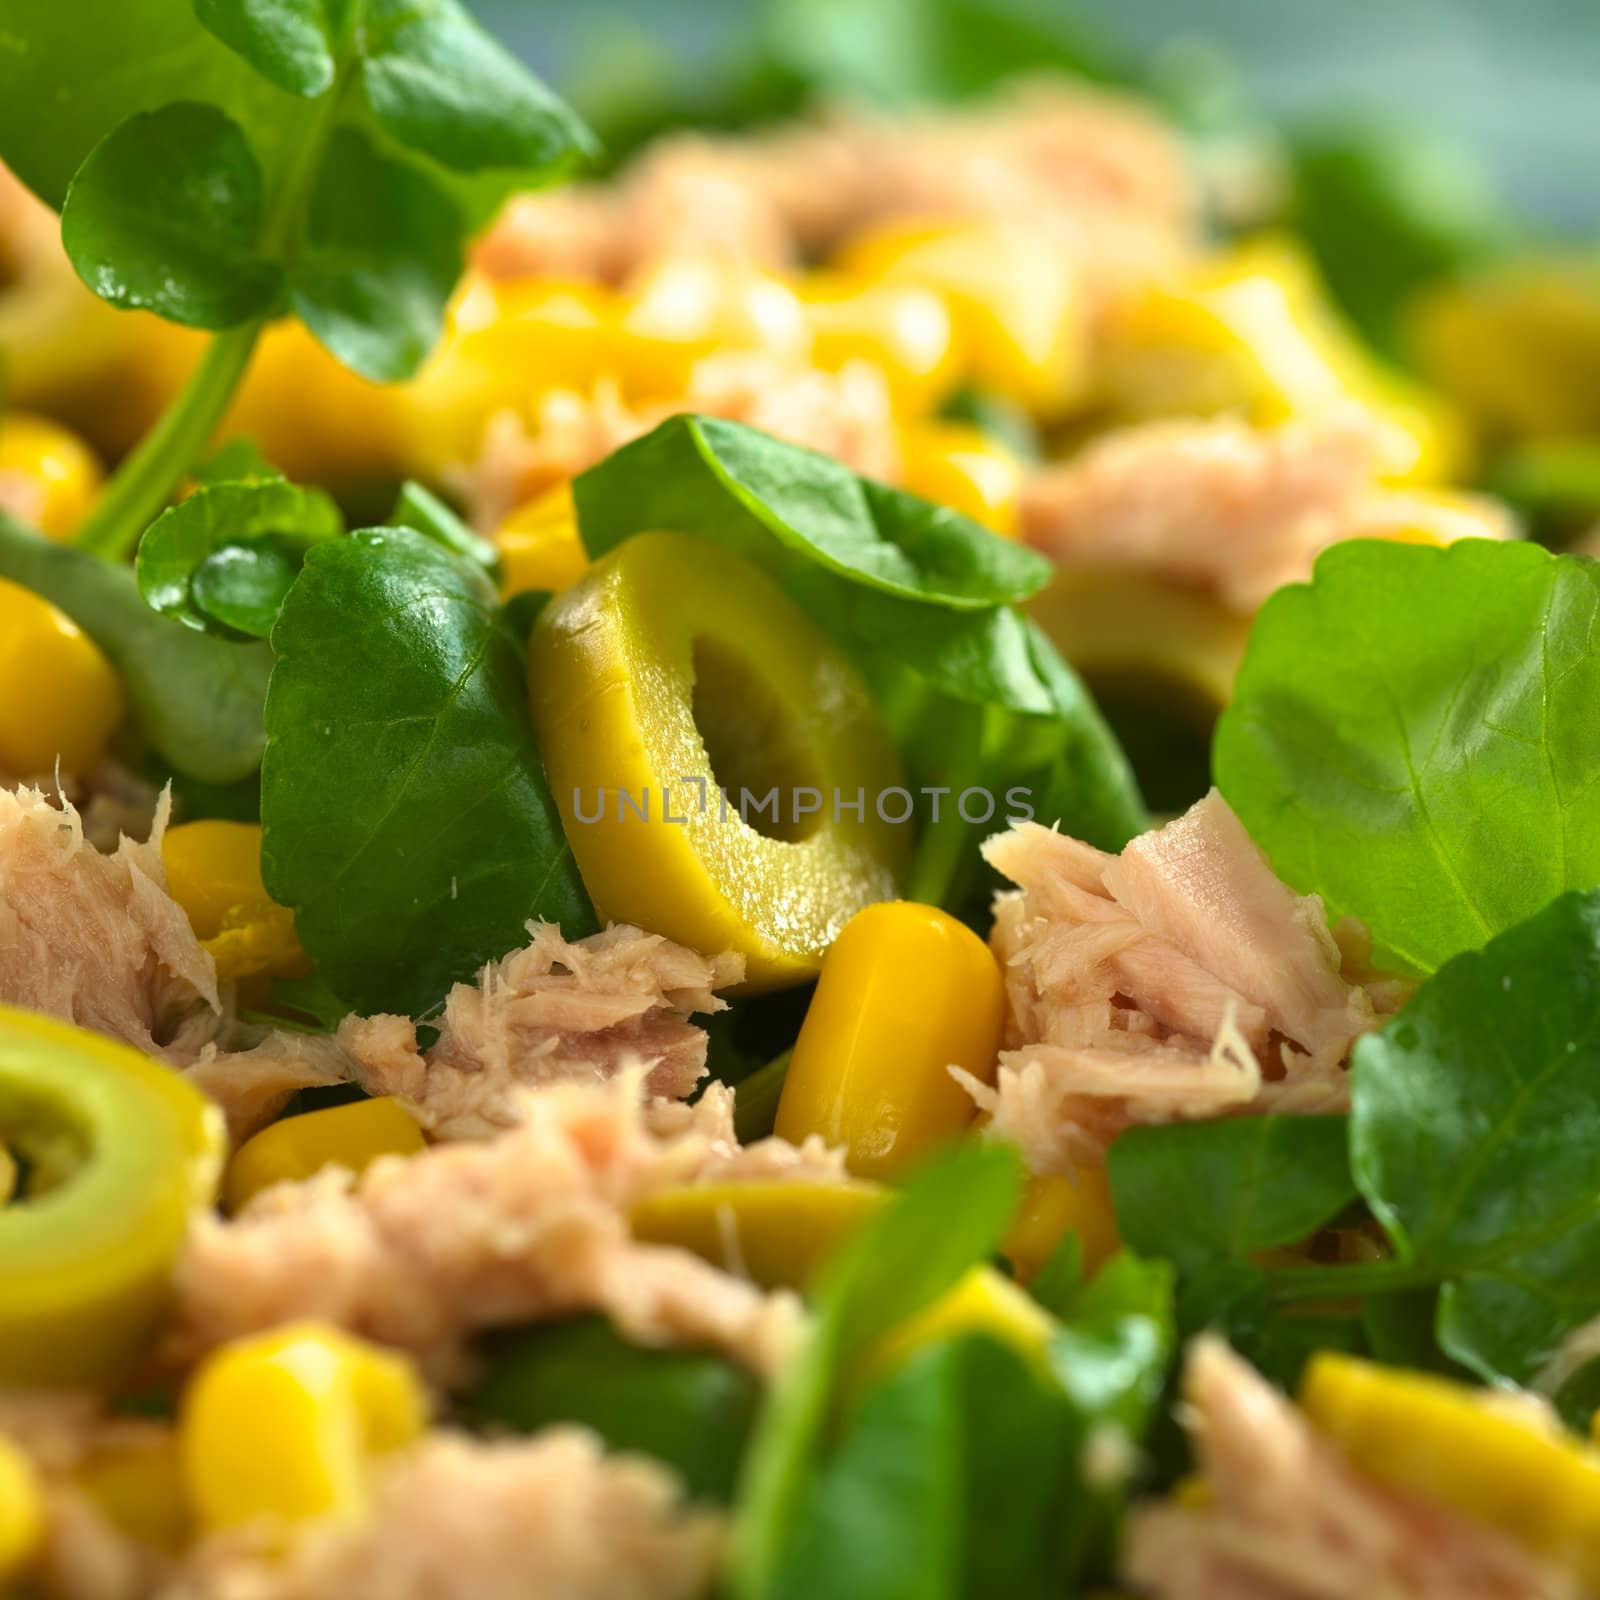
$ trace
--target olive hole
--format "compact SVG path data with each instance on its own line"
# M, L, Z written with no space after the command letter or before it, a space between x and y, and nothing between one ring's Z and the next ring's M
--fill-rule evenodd
M815 754L796 728L791 713L764 677L759 664L714 638L700 638L694 642L692 712L716 783L727 793L730 809L739 808L747 824L765 837L795 844L820 829L832 800L822 782ZM821 808L808 814L795 814L810 804L810 797L797 801L799 790L823 790ZM775 790L777 805L757 806Z
M1210 747L1218 711L1214 701L1179 676L1151 669L1086 670L1085 681L1132 764L1148 808L1158 815L1179 814L1205 795L1211 784Z
M10 1186L9 1205L39 1199L68 1183L89 1161L92 1151L84 1132L59 1115L59 1106L13 1092L8 1094L0 1085L0 1149L9 1168L10 1185L0 1184L0 1196Z

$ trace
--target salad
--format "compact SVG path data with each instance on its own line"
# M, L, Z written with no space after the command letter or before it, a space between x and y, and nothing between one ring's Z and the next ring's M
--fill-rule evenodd
M129 0L87 9L11 0L0 39L0 770L0 1593L24 1600L988 1600L1575 1600L1600 1594L1600 588L1593 366L1600 281L1492 203L1405 182L1408 149L1365 138L1288 145L1248 115L1220 131L1160 86L1078 72L1048 32L995 35L952 101L889 105L799 59L713 108L637 101L600 136L452 0Z

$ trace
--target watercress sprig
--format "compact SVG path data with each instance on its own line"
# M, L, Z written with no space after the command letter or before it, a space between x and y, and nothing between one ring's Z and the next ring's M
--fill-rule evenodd
M373 381L395 381L415 371L435 339L462 261L463 239L509 191L558 178L593 149L580 120L475 24L457 0L142 0L96 9L93 26L52 0L21 0L8 11L5 48L0 50L0 156L47 201L62 208L64 244L80 277L112 305L144 309L217 335L164 417L119 467L77 538L98 555L126 556L190 468L226 411L265 324L285 312L295 314L339 360Z

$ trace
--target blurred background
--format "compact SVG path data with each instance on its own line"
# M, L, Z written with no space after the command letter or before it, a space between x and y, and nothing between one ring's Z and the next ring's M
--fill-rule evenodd
M1373 120L1426 134L1436 164L1447 147L1460 163L1454 181L1473 171L1530 224L1567 233L1600 229L1600 93L1600 7L1592 0L930 0L608 0L576 6L569 0L474 0L480 15L625 145L649 130L652 119L734 120L777 108L800 86L863 92L884 99L969 92L1020 63L1053 61L1152 89L1193 119L1266 119L1294 139L1323 142L1336 132L1371 135Z

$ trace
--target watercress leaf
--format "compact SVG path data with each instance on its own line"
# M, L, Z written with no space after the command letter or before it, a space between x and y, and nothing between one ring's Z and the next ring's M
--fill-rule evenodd
M291 93L309 98L319 96L333 84L336 65L329 37L327 12L323 0L192 0L196 16L207 29L272 83Z
M1168 1258L1185 1270L1213 1261L1244 1258L1251 1252L1299 1242L1335 1217L1358 1197L1347 1154L1347 1118L1274 1115L1133 1128L1114 1142L1106 1158L1120 1238L1142 1254Z
M829 576L873 594L962 611L981 611L1037 592L1051 575L1048 560L1013 541L1002 539L957 513L861 477L839 462L730 421L678 415L577 478L574 493L585 546L597 557L645 527L681 528L734 549L771 572L792 591L845 596Z
M210 456L192 467L191 475L196 485L201 487L218 483L282 480L285 475L265 459L254 439L241 436L227 441Z
M260 608L269 601L276 575L288 570L276 597L280 600L297 567L296 557L314 543L343 533L343 518L334 502L319 490L305 489L279 478L207 484L167 510L145 532L136 555L137 585L150 607L195 629L205 629L214 621L257 637L267 637L276 609L264 617L264 625L245 625L238 617L223 616L200 593L237 613L242 608L261 622Z
M215 106L185 100L130 117L96 145L71 182L62 214L62 238L77 273L98 296L124 309L150 309L171 320L203 328L226 328L267 311L282 286L280 268L257 253L263 206L262 174L239 124Z
M574 112L478 25L457 0L368 0L365 21L366 44L360 69L362 85L374 118L390 137L448 168L469 173L498 168L519 174L524 181L551 181L598 150L591 134Z
M1446 1279L1440 1300L1438 1337L1446 1352L1487 1379L1525 1383L1552 1357L1564 1336L1600 1311L1600 892L1565 895L1522 924L1444 966L1384 1028L1357 1043L1352 1063L1352 1157L1357 1181L1401 1257Z
M415 481L409 480L402 485L388 521L389 525L413 528L456 554L478 563L493 576L499 572L499 554L494 544L478 535L452 508L430 490Z
M832 1258L815 1285L815 1319L807 1340L770 1389L741 1477L729 1572L730 1590L740 1600L769 1600L820 1455L827 1425L848 1370L869 1346L937 1299L966 1271L992 1254L1015 1213L1023 1177L1016 1152L1007 1146L967 1143L939 1156L911 1176L897 1198Z
M264 746L263 707L273 656L264 644L237 644L195 632L153 611L142 599L132 568L43 538L0 513L0 574L38 593L65 612L95 641L122 677L136 722L146 740L174 770L207 783L228 784L254 773Z
M1082 1242L1077 1233L1068 1229L1043 1265L1027 1285L1030 1295L1049 1312L1059 1317L1065 1315L1086 1281Z
M984 1336L971 1337L922 1349L866 1395L834 1453L811 1482L772 1589L773 1600L850 1600L865 1594L880 1600L956 1600L979 1595L1043 1596L1063 1593L1061 1552L1075 1440L1071 1409L1011 1348Z
M1089 1451L1112 1440L1131 1469L1138 1447L1155 1419L1175 1347L1174 1274L1168 1262L1143 1261L1125 1251L1108 1263L1061 1308L1063 1327L1054 1334L1049 1350L1050 1368L1073 1413L1075 1471L1071 1500L1076 1512L1067 1525L1063 1557L1069 1574L1076 1577L1108 1557L1126 1488L1126 1474L1109 1476L1092 1468Z
M270 535L246 544L225 545L204 558L194 570L190 585L194 607L214 628L252 638L267 638L300 567L300 552L275 536Z
M381 152L364 133L345 125L330 140L309 205L303 248L288 278L291 304L316 337L347 367L376 382L395 382L414 374L440 334L445 306L462 267L461 218L449 196L419 168Z
M275 170L298 129L284 115L284 96L202 26L191 6L168 0L126 0L95 6L91 17L83 7L54 0L7 0L0 38L0 158L53 209L62 208L72 176L94 147L129 116L187 99L225 106L243 129L265 171Z
M1423 974L1528 917L1564 890L1600 884L1600 721L1592 713L1600 693L1600 564L1522 544L1465 539L1445 550L1372 541L1341 544L1320 557L1312 583L1283 589L1268 601L1254 627L1232 705L1219 724L1215 750L1217 783L1280 874L1300 890L1321 893L1333 918L1354 913L1372 930L1378 961Z
M528 714L521 641L510 631L486 575L410 529L372 529L312 546L271 636L278 658L267 701L268 746L262 773L263 871L269 893L296 911L297 933L324 981L352 1008L422 1015L438 1005L451 984L525 941L525 923L535 917L557 922L572 937L596 926L543 774Z
M609 1450L641 1453L671 1465L692 1497L728 1501L761 1395L761 1382L750 1370L722 1354L706 1350L645 1348L621 1335L604 1316L583 1316L500 1331L486 1338L475 1348L474 1380L456 1402L457 1414L474 1426L528 1433L561 1424L578 1424L598 1434Z

